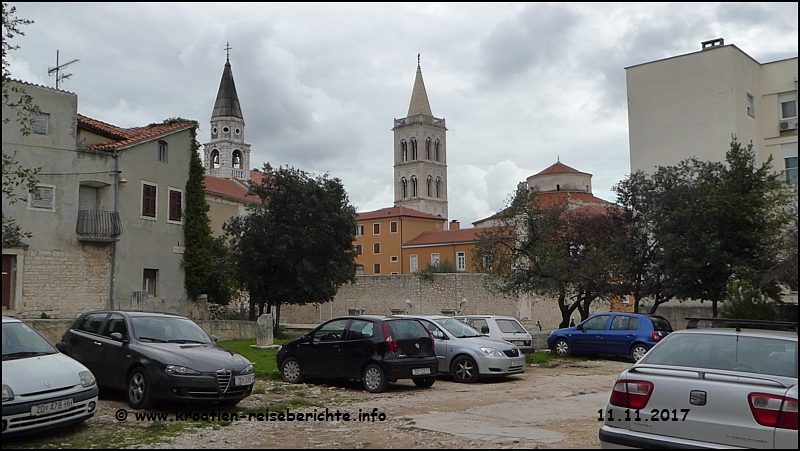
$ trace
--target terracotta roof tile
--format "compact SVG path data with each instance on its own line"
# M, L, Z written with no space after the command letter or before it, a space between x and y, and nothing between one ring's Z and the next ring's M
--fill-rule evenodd
M579 192L568 192L562 191L560 192L546 192L537 194L536 198L539 208L546 209L556 205L560 205L569 204L570 210L588 207L596 207L594 210L599 213L604 211L607 206L613 205L612 203L600 198L596 197L589 193ZM488 220L497 218L501 216L505 210L503 210L489 217L481 219L472 223L474 225Z
M260 203L260 198L251 194L247 194L248 190L248 186L246 182L240 180L221 178L207 175L204 179L204 182L207 193L214 195L231 198L242 202L251 203Z
M193 121L177 122L170 124L152 124L144 127L124 128L119 127L94 119L78 114L77 116L78 126L95 132L108 138L116 140L116 142L92 145L86 148L92 150L116 149L123 148L144 141L152 139L185 129L193 127L196 123Z
M533 177L541 175L563 173L573 173L586 174L582 172L575 169L564 164L558 161L556 163L536 174Z
M405 248L408 247L437 245L467 243L474 243L478 238L480 234L488 230L488 228L470 228L444 231L432 231L424 232L407 242L401 247Z
M366 220L396 217L411 217L423 219L432 219L444 221L446 220L440 216L429 214L405 207L390 207L370 212L357 213L357 220Z

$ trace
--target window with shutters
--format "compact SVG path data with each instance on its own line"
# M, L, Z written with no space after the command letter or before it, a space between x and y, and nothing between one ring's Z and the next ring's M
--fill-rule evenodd
M182 199L183 195L182 191L174 188L169 188L169 209L168 222L181 223L182 219Z
M144 182L142 182L141 214L141 218L156 220L157 196L157 185Z
M28 210L49 211L55 211L54 194L55 196L55 186L49 185L37 185L35 190L29 192Z
M99 188L85 185L79 185L79 210L84 211L94 211L99 210Z

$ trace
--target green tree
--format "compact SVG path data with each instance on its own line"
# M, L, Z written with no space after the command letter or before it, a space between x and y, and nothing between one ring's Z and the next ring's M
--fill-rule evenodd
M356 213L340 180L327 176L316 176L287 166L275 169L265 163L261 184L251 183L250 192L260 198L261 203L249 209L247 216L231 218L223 227L229 236L238 279L250 296L250 315L252 319L275 306L276 330L279 318L281 305L331 302L342 283L355 281L355 250L353 244L356 226Z
M16 17L16 7L11 7L6 3L2 3L2 104L3 124L9 123L12 110L16 115L16 120L20 125L20 130L24 137L30 133L30 115L40 113L39 108L34 104L31 96L27 94L23 88L10 82L10 64L7 57L10 52L19 48L18 44L13 46L10 41L17 35L23 36L20 26L32 24L34 21ZM3 169L3 180L2 184L4 205L2 216L2 247L17 247L22 245L22 239L32 237L31 233L23 230L13 218L5 216L6 206L12 205L19 201L26 201L27 192L35 192L36 186L38 182L37 175L41 168L26 168L21 166L16 159L16 153L9 154L4 146L2 153ZM22 194L17 193L18 188L22 188Z
M228 305L238 291L238 287L231 250L228 244L226 236L221 236L213 239L212 248L212 252L214 263L214 269L209 278L207 292L209 302L222 305Z
M192 136L191 155L188 180L185 187L186 201L184 230L185 249L182 264L185 274L185 288L190 299L197 300L199 295L209 290L209 281L214 269L214 261L212 252L213 242L209 218L207 214L209 208L206 198L206 192L203 180L205 171L199 155L199 145L196 139L197 126L196 121L191 131ZM167 122L177 120L170 118Z

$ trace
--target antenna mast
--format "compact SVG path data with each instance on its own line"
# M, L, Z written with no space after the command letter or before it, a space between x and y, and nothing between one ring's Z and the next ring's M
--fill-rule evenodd
M56 89L59 89L60 81L67 79L74 74L68 73L62 74L61 71L68 66L74 63L79 61L79 59L75 59L63 64L59 64L59 50L57 50L56 66L48 69L48 75L52 75L55 74L55 85Z

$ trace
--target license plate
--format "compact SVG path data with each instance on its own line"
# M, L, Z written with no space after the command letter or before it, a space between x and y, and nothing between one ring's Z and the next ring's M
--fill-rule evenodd
M412 369L412 375L416 376L419 375L429 375L431 372L430 368L416 368Z
M49 403L31 406L31 416L40 416L63 411L68 410L73 407L74 402L72 398L55 401Z
M250 374L252 375L237 376L236 375L234 379L235 385L239 386L246 385L250 385L254 383L255 378L254 374Z
M524 365L524 359L516 359L518 360L513 360L510 366L513 367L519 367Z

